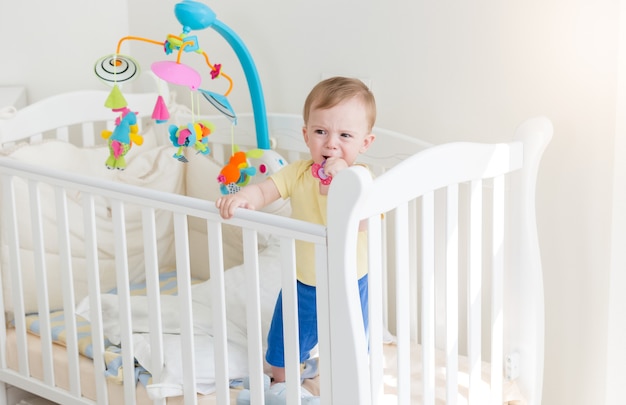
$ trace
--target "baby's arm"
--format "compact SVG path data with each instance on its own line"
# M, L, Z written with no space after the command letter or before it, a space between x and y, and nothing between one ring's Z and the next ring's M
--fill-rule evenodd
M280 194L273 180L269 178L260 183L248 185L244 187L237 193L218 198L216 202L216 207L220 210L220 214L223 218L227 219L232 217L236 209L240 207L253 210L260 209L280 198Z

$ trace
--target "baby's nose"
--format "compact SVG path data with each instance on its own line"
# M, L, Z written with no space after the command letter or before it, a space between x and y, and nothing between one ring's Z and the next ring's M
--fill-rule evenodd
M334 136L329 136L327 139L326 143L326 147L333 149L336 147L337 143L337 138Z

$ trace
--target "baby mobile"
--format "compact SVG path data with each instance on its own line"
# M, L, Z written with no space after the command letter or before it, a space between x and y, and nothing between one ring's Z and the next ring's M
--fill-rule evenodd
M130 56L120 54L121 44L127 40L137 40L162 46L166 55L176 55L176 61L165 60L152 63L151 68L152 72L161 79L169 83L188 87L194 101L193 93L197 91L231 121L231 130L237 122L237 118L227 98L233 87L233 80L222 71L221 64L211 64L208 55L199 46L197 35L191 35L191 30L201 30L211 27L226 39L233 49L241 62L251 95L256 128L258 149L246 152L239 151L233 143L233 154L222 170L218 179L222 193L236 192L241 186L246 185L257 170L248 163L247 157L257 157L263 153L262 149L269 149L269 140L263 95L257 71L251 57L243 43L235 33L216 18L215 13L207 6L194 0L185 0L175 5L174 12L176 18L182 26L182 33L178 35L168 34L165 41L159 41L133 36L124 37L118 42L116 53L102 57L95 64L95 73L98 78L113 88L103 105L118 114L113 131L106 130L101 133L108 142L110 154L105 163L107 168L123 170L126 166L125 156L134 144L141 145L144 139L138 132L136 113L131 110L123 95L120 86L138 77L140 72L139 63ZM182 162L189 162L184 153L186 148L193 148L198 153L209 155L208 137L215 129L213 124L206 120L195 120L182 126L170 125L168 129L170 140L177 149L173 157ZM202 55L210 70L211 80L222 78L228 80L228 88L224 95L200 88L202 81L201 75L194 69L181 62L183 53L192 52ZM168 122L169 114L164 98L159 94L151 117L158 123Z

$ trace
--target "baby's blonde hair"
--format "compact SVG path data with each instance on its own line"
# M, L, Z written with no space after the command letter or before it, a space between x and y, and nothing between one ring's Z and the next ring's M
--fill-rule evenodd
M355 97L360 98L366 110L366 114L368 119L368 129L371 131L374 126L376 118L376 105L374 95L369 89L361 80L353 78L341 77L337 76L326 79L318 83L310 92L305 101L303 112L303 117L305 125L308 123L309 114L312 109L326 109L331 108L343 101Z

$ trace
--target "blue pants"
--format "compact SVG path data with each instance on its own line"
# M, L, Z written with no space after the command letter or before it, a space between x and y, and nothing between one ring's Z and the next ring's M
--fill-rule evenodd
M303 362L309 358L311 350L314 349L318 342L316 295L316 287L307 285L297 281L299 335L300 362ZM284 367L284 347L282 301L282 289L277 299L268 335L268 348L266 354L266 361L271 365L277 367ZM364 327L365 332L367 337L368 329L368 277L367 274L358 281Z

